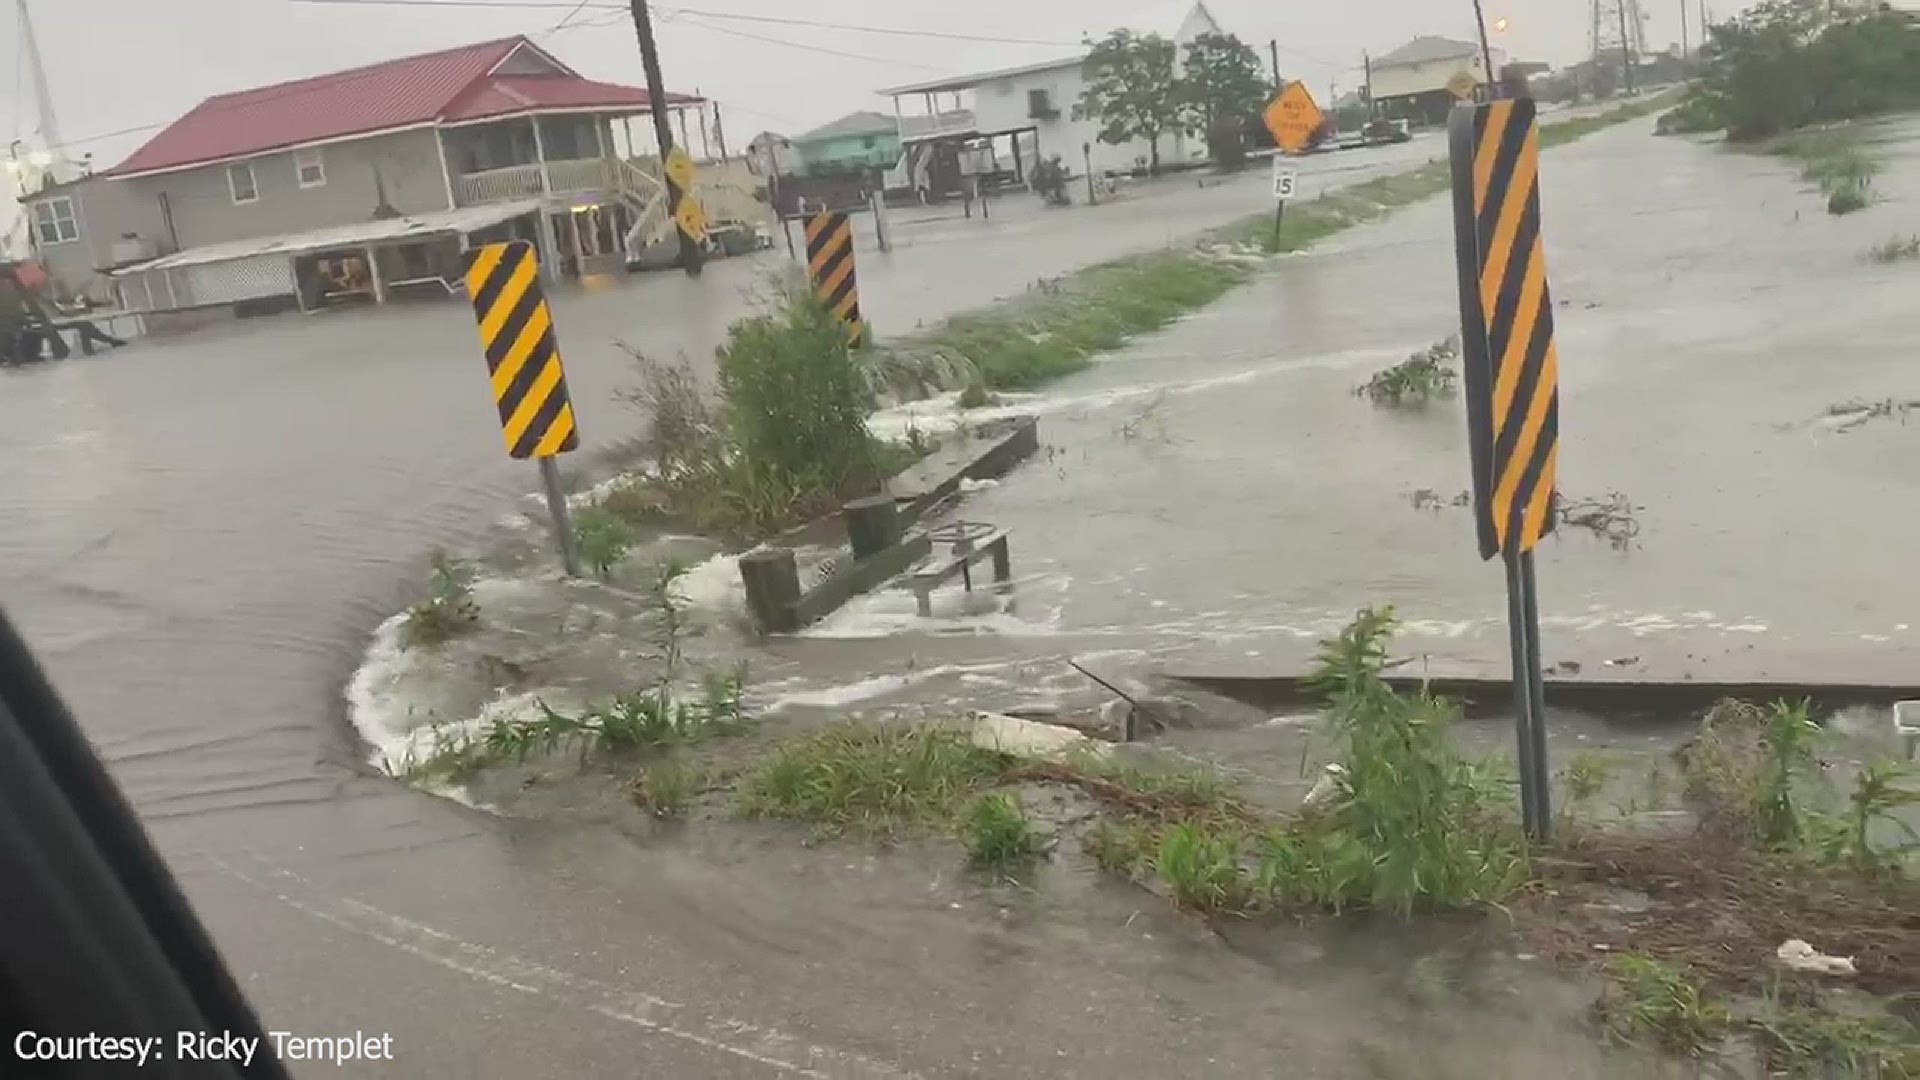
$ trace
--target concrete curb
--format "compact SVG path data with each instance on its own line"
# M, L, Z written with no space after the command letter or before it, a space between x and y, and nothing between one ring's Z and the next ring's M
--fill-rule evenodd
M1896 701L1920 698L1920 687L1850 683L1670 681L1581 679L1547 679L1544 686L1548 706L1605 714L1641 715L1664 718L1700 713L1717 701L1729 697L1764 702L1808 699L1817 715L1852 706L1892 707ZM1169 671L1162 676L1265 708L1299 708L1321 704L1325 695L1309 686L1307 675L1229 676ZM1425 685L1432 693L1461 702L1469 715L1510 715L1513 704L1512 681L1505 679L1436 676L1425 680L1411 676L1386 676L1385 681L1398 692L1412 692Z

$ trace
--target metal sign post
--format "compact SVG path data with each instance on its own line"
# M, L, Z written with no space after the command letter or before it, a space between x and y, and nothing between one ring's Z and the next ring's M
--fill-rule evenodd
M1483 560L1500 555L1506 564L1519 769L1524 822L1530 836L1545 838L1552 822L1533 548L1552 530L1558 442L1557 354L1553 339L1553 309L1545 272L1537 178L1539 154L1536 108L1529 98L1455 107L1449 128L1463 362L1478 543Z
M867 343L868 336L859 306L851 216L843 212L823 211L805 218L805 232L809 278L816 297L845 328L851 344L857 347Z
M1272 159L1273 165L1272 173L1273 195L1276 202L1272 247L1277 252L1280 248L1282 226L1285 206L1288 200L1295 196L1298 182L1298 171L1287 165L1282 157L1276 156Z
M466 279L508 453L515 459L534 458L538 463L562 561L569 576L580 576L571 519L557 467L557 454L578 449L579 439L548 305L540 287L537 261L530 243L518 240L485 245L468 254Z

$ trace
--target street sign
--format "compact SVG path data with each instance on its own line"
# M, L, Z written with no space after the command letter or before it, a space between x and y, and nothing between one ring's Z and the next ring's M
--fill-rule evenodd
M555 461L557 454L578 449L579 438L549 308L540 285L537 260L530 242L519 240L484 245L468 254L465 280L474 311L507 452L515 459L535 458L540 468L563 561L569 574L578 575L570 520Z
M667 153L663 166L665 177L684 193L691 190L694 178L694 163L685 149L675 146Z
M1273 160L1272 179L1274 199L1283 202L1294 197L1296 193L1298 180L1298 170L1288 166L1282 158L1276 156Z
M683 192L675 216L676 225L692 240L700 241L705 239L708 229L708 221L701 205L691 194Z
M1553 309L1544 263L1538 177L1540 151L1535 103L1529 98L1455 107L1449 124L1456 258L1471 469L1481 558L1503 557L1506 567L1522 811L1529 835L1544 837L1551 824L1544 699L1533 549L1553 527L1558 440L1557 352L1553 338Z
M1314 133L1324 121L1324 115L1314 101L1310 92L1302 82L1295 81L1287 84L1263 112L1263 118L1278 147L1288 153L1298 153L1308 146Z
M1446 84L1446 89L1458 99L1463 101L1472 99L1479 85L1479 80L1468 70L1462 69L1454 74Z
M840 212L823 211L807 217L805 229L809 276L816 297L846 328L850 342L856 346L863 344L866 334L859 306L850 215Z

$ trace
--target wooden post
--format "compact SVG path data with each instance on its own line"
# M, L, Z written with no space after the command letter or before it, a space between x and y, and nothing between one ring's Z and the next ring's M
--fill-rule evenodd
M374 299L377 304L385 304L387 297L386 288L381 273L376 249L370 246L363 249L367 261L371 285Z
M797 566L793 551L785 548L768 548L748 552L738 560L749 610L762 633L786 633L797 628L797 607L801 594Z
M844 508L843 517L852 553L856 559L867 559L891 547L899 541L901 532L895 501L891 495L882 494L849 501Z

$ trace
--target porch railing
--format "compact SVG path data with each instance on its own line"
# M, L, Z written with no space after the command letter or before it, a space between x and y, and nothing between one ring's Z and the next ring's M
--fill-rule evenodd
M454 196L457 205L466 206L534 197L547 193L575 193L607 190L615 186L615 162L601 158L526 164L460 175L454 177Z

